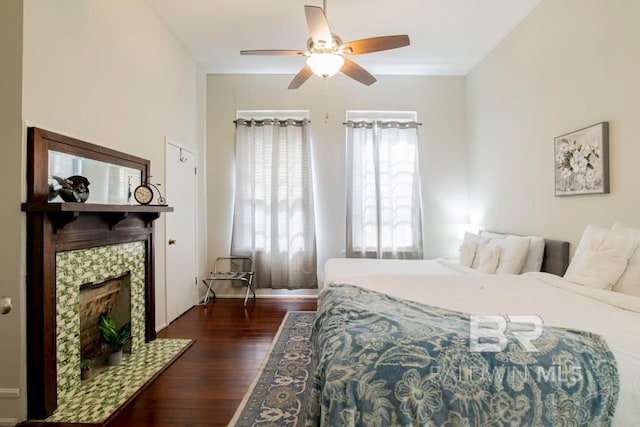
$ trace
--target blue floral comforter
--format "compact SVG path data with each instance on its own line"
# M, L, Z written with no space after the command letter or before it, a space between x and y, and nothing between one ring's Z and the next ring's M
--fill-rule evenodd
M385 426L389 425L454 426L603 426L611 425L618 393L618 377L615 359L602 338L592 333L558 328L544 328L542 335L533 342L538 352L527 352L512 336L502 352L470 352L469 318L466 314L411 302L350 285L331 285L320 293L313 337L315 372L305 425L314 426Z

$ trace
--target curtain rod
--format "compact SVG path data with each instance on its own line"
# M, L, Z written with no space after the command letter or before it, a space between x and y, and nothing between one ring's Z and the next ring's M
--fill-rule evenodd
M381 127L386 128L413 128L424 125L420 122L410 121L406 122L400 121L384 121L380 120L370 121L354 121L350 120L342 123L343 125L356 128L371 127L375 124Z
M297 126L302 126L311 123L311 121L307 119L251 119L239 118L233 121L236 126L240 125L249 126L260 126L277 124L279 126L286 126L290 125Z

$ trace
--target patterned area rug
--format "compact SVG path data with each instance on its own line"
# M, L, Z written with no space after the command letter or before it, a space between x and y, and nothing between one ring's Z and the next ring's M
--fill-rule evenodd
M81 387L77 392L59 404L54 413L43 422L103 424L123 404L138 392L148 382L152 380L170 364L186 351L193 341L189 339L157 339L141 346L135 353L124 359L121 365L108 368L97 377Z
M311 357L311 349L310 336L316 312L298 312L292 311L287 313L258 374L256 379L245 396L229 425L238 427L253 426L296 426L302 424L307 402L307 392L312 375L310 371Z

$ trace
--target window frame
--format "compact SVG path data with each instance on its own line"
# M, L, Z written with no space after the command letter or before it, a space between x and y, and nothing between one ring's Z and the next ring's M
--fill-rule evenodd
M414 244L407 246L398 247L396 251L389 251L383 246L382 237L383 231L381 223L377 222L377 235L375 238L377 242L377 248L372 252L366 242L367 238L363 236L362 247L345 247L345 252L348 257L350 253L354 254L358 253L364 257L391 258L394 253L398 254L398 258L414 258L407 254L418 253L421 259L424 251L424 243L422 237L423 230L422 223L422 196L420 188L420 182L418 182L419 204L420 217L418 226L421 234L419 247ZM419 124L417 111L392 111L370 110L346 110L345 115L346 122L359 122L376 122L380 121L415 122ZM349 184L353 186L353 182L345 181L345 202L347 209L346 215L349 215L349 192L354 192L353 188L348 188ZM353 166L349 164L348 143L348 134L349 130L345 126L345 167L350 168ZM417 177L420 178L420 172L419 155L416 159L416 169ZM416 142L416 149L419 154L419 137ZM347 221L353 221L353 216L347 219ZM379 152L374 154L374 158L378 156ZM385 209L379 205L377 209ZM351 227L347 227L348 234Z

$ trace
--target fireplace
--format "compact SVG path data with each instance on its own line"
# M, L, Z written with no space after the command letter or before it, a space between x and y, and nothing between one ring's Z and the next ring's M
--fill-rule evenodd
M112 289L119 285L121 299L128 299L130 308L126 310L126 303L117 307L120 311L128 311L132 328L131 352L135 352L145 341L145 242L132 242L121 244L103 246L81 250L60 252L56 256L56 301L57 311L56 318L57 334L56 338L57 380L57 390L58 402L76 392L81 385L79 372L82 358L82 334L81 295L83 287L88 290L84 293L91 294L101 289ZM102 292L106 303L100 306L114 309L117 298L113 298L113 304L108 304L113 293L106 295ZM99 315L104 313L100 311L86 317L84 324L93 317L96 326ZM126 281L125 288L130 288L130 296L125 298L121 283ZM93 334L99 336L99 332L94 330ZM124 323L125 319L120 318L120 322Z
M80 347L81 363L103 359L103 349L99 324L101 316L106 315L110 316L119 328L131 321L131 308L130 275L128 271L124 274L97 282L89 282L81 285L79 295L79 309Z
M53 203L48 201L49 194L47 165L49 151L56 151L139 170L143 182L149 177L149 161L37 128L30 128L28 133L27 202L22 204L22 209L27 215L27 369L28 415L30 419L45 419L53 413L59 401L72 394L80 385L81 340L80 315L80 290L83 285L100 283L114 278L127 277L130 289L130 312L132 331L131 351L134 352L147 342L155 339L154 258L154 222L162 212L172 212L172 208L163 206L117 205L73 202Z

